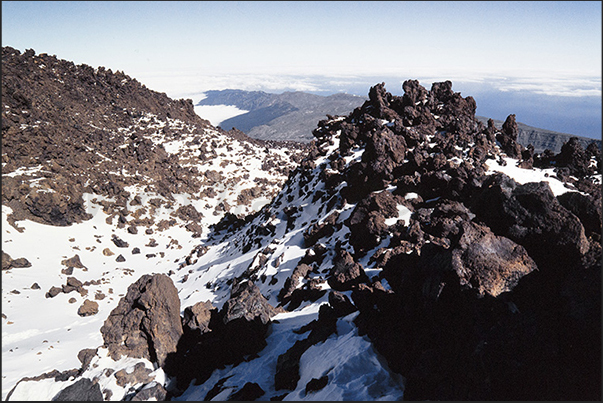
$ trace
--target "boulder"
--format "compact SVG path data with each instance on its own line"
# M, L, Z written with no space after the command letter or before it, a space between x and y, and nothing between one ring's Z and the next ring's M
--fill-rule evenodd
M590 152L588 154L577 137L571 137L561 148L560 153L555 156L556 166L559 167L565 167L569 168L570 174L578 177L582 177L587 175L591 175L594 173L594 169L590 167Z
M55 401L104 401L103 396L99 384L96 382L86 378L82 378L71 385L61 390L52 400Z
M160 274L145 275L128 287L127 294L120 300L118 305L110 314L101 328L104 344L112 358L116 361L122 355L139 358L146 358L162 367L169 353L175 353L178 341L183 332L180 314L180 301L177 290L172 281L167 275Z
M131 401L165 401L168 393L164 387L159 383L153 381L146 385L131 398Z
M384 191L377 193L373 193L358 203L345 223L349 227L351 232L349 241L357 255L361 255L380 244L382 238L387 232L388 227L385 223L385 218L398 217L397 202L398 198L388 191Z
M475 289L479 296L490 295L495 297L514 288L522 277L537 269L536 265L524 248L507 238L494 235L488 227L470 222L462 222L462 235L458 243L458 247L452 251L452 268L459 278L461 286Z
M336 254L333 261L334 263L327 280L330 286L337 291L344 291L349 290L360 283L368 281L368 279L361 264L355 261L352 255L348 252L344 250L339 250Z
M33 266L26 258L22 257L23 258L12 259L6 252L2 251L2 270L7 270L13 268L25 268Z
M98 304L97 302L86 299L83 304L79 307L78 311L78 315L83 317L95 315L98 311Z
M205 333L211 331L210 326L209 328L212 312L215 308L210 301L202 301L186 308L183 313L183 327L193 330L198 329L201 333Z
M525 247L540 269L548 271L566 270L581 258L589 247L583 226L578 218L559 203L553 194L547 182L532 182L520 185L504 174L494 174L485 181L480 192L473 202L472 209L480 220L490 227L495 234L502 235Z
M247 382L243 387L231 395L228 399L230 401L252 401L256 400L265 394L265 392L257 383L253 382Z
M502 127L502 131L496 135L496 139L500 144L502 149L509 157L514 158L521 159L522 147L517 143L518 131L518 127L515 118L515 114L510 114L506 119Z

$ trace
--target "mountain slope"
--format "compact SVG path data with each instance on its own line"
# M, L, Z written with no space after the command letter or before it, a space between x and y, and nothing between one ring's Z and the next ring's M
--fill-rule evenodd
M3 52L3 138L3 204L11 207L17 217L55 225L68 225L86 218L82 206L84 193L116 198L114 209L125 208L134 195L125 188L137 187L171 201L175 194L189 194L201 203L204 196L221 191L217 182L249 192L267 201L273 194L268 188L286 177L294 155L301 153L301 149L288 149L290 145L253 140L239 132L226 132L217 130L195 114L190 100L173 101L166 96L152 91L120 72L75 65L44 54L36 56L29 51L21 55L15 49L4 47ZM231 154L258 156L259 167L243 166L239 163L214 158ZM237 206L237 195L223 199ZM249 177L261 171L262 180ZM243 207L238 213L251 211ZM36 207L27 201L36 200Z
M366 98L347 94L335 94L327 97L299 92L286 92L282 94L271 94L260 91L224 90L220 91L208 91L205 98L196 105L234 105L247 112L225 120L221 123L221 127L228 129L234 127L246 133L251 137L261 139L288 140L308 142L314 139L310 133L319 121L327 115L345 115L362 105ZM560 151L562 145L572 137L578 137L584 149L593 141L601 148L601 141L571 135L538 128L518 122L519 137L518 142L526 147L531 143L534 147L535 152L540 153L547 148L556 153ZM475 117L485 125L489 118L481 116ZM494 120L495 125L499 130L502 126L503 121Z
M273 197L301 157L305 146L255 140L237 131L226 132L215 128L195 114L191 100L173 100L162 94L150 90L123 73L65 61L49 55L3 47L2 52L2 327L3 399L14 385L34 367L41 371L66 370L80 364L75 353L93 340L101 340L99 329L135 276L158 271L165 273L181 270L195 260L202 250L200 243L208 234L210 225L217 223L226 213L241 216L257 211Z
M585 149L575 140L568 141L558 155L537 155L517 144L518 126L511 114L499 131L491 120L486 127L476 120L474 99L453 92L451 82L434 83L430 91L411 80L404 82L404 97L391 96L381 83L370 89L368 101L349 115L320 121L307 155L273 199L256 213L241 219L227 214L201 244L204 248L188 266L164 279L160 267L153 277L142 276L132 283L102 328L102 342L90 343L79 369L22 381L12 390L11 399L30 397L49 399L60 393L93 393L106 398L196 400L415 400L600 400L600 367L601 153L596 146ZM182 320L166 320L175 309ZM161 332L153 331L152 323L162 323ZM163 336L179 334L177 343Z

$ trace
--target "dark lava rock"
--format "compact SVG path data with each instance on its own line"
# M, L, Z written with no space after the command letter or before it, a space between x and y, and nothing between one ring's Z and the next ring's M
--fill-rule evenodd
M59 287L53 286L52 286L48 292L45 295L46 298L52 298L59 294L59 293L63 292L63 289Z
M345 316L353 312L357 311L357 309L352 303L346 295L342 293L337 291L332 290L329 292L328 299L329 304L333 307L335 315L339 317Z
M336 211L325 218L321 224L314 224L305 231L303 235L306 247L311 247L316 244L319 239L331 236L335 231L335 225L337 221L339 215Z
M581 256L588 250L589 244L582 225L579 219L560 204L553 194L547 182L531 183L519 185L513 180L503 174L494 174L484 182L483 191L476 198L472 209L483 222L490 226L493 232L507 237L525 247L530 255L536 262L540 270L554 271L558 267L564 271L563 267L571 267L572 263L580 260Z
M204 382L216 368L231 364L238 364L246 358L255 355L267 345L265 339L270 319L276 312L252 281L246 280L242 281L234 280L231 290L231 296L224 304L220 311L205 303L198 304L185 311L184 325L184 333L178 344L176 351L168 357L168 361L164 369L169 376L175 376L177 380L176 395L187 387L193 379L198 384ZM198 331L203 328L206 332Z
M78 310L78 315L83 317L95 315L98 311L98 304L97 302L86 299L83 304L82 304Z
M15 259L11 259L10 255L3 251L2 254L2 270L7 270L13 268L24 268L31 267L31 263L25 258L24 257Z
M253 401L264 395L265 391L256 383L252 382L247 382L241 389L229 396L228 401Z
M55 401L104 401L103 396L99 384L86 378L81 378L76 382L60 391L52 400Z
M315 392L324 388L328 383L328 377L326 374L325 376L318 378L314 378L309 381L306 385L305 390L306 394Z
M185 308L183 315L183 327L193 330L198 329L201 333L205 333L211 330L209 326L212 314L212 311L217 309L208 301L203 301L195 304L195 305Z
M579 218L585 230L585 236L596 236L600 242L601 237L602 223L603 221L601 197L597 198L592 195L587 195L577 192L567 192L556 197L559 203Z
M136 393L131 399L131 401L165 401L167 396L167 392L165 388L160 384L156 382L152 382L149 384L145 385L145 387Z
M521 158L522 154L522 147L517 142L518 133L518 129L517 124L515 118L515 114L510 114L507 118L503 124L502 130L496 137L500 144L502 149L509 157L514 158Z
M118 305L110 314L101 328L105 347L107 347L112 358L116 360L122 355L139 358L146 358L163 366L169 353L175 352L178 341L183 332L180 315L180 302L176 288L170 278L163 274L143 275L139 280L129 286L126 296L121 299Z
M592 175L595 169L590 167L591 160L590 156L590 152L586 152L581 143L577 137L573 137L565 143L564 143L559 154L555 158L557 168L558 167L565 167L569 168L570 174L575 176L582 177L588 175Z
M360 283L368 281L368 279L361 264L355 261L352 255L348 252L344 250L340 250L334 258L334 264L329 275L328 280L329 285L334 289L338 291L344 291L349 290Z
M303 263L299 263L293 271L292 276L286 279L282 289L277 297L283 305L288 302L292 294L298 286L299 280L303 278L313 270L313 268L307 264Z
M120 248L124 248L129 246L129 244L125 241L124 241L115 235L113 235L112 238L113 243L118 247Z
M77 291L81 294L84 293L83 288L83 284L81 281L74 277L68 277L66 281L66 284L62 286L62 292L67 293L71 292L72 291Z

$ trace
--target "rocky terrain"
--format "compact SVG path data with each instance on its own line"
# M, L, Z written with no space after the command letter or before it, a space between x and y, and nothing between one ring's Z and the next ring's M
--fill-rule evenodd
M300 145L254 140L238 131L225 132L217 129L195 114L191 100L171 100L165 95L150 90L123 73L60 60L46 54L36 55L31 50L22 54L17 50L4 46L2 56L2 203L12 209L11 221L26 219L52 225L69 225L89 218L84 209L84 198L97 199L104 209L125 226L149 228L160 223L153 223L154 211L162 206L175 206L175 195L187 195L187 205L196 202L208 209L207 203L218 193L232 193L219 198L219 204L210 207L219 213L230 211L242 214L250 212L251 199L268 201L299 159L304 147ZM199 212L183 204L179 215L197 220Z
M559 153L563 145L573 137L577 138L583 148L587 148L590 143L595 142L601 149L601 140L594 140L589 138L538 128L517 122L518 130L518 142L527 148L531 143L536 153L542 153L547 149L555 153ZM499 120L493 119L495 127L501 129L504 122ZM486 125L489 118L481 116L476 116L477 119Z
M71 224L33 217L14 197L3 202L3 222L12 222L3 245L3 335L3 398L16 400L601 400L601 151L595 142L585 147L573 137L559 151L539 153L519 143L516 116L510 114L499 129L491 119L485 125L475 117L476 101L453 91L451 81L434 83L428 91L415 80L406 80L403 96L392 96L381 83L369 89L368 100L348 114L320 119L302 159L269 201L246 215L220 211L196 238L179 225L202 224L215 206L181 209L179 218L163 230L173 238L161 238L162 260L127 252L135 245L146 252L160 227L151 227L152 234L130 231L129 217L85 200ZM215 164L229 159L237 140L227 133L207 127L204 132L224 136L226 149L212 158ZM116 258L83 249L95 243L125 252ZM38 234L52 234L55 248L30 247ZM23 368L17 364L59 355L74 357ZM47 317L52 317L52 328L39 327ZM185 255L169 246L186 244ZM133 199L141 189L124 188ZM169 138L157 141L168 153ZM212 152L211 138L199 142ZM253 199L253 192L241 200L242 207ZM252 167L252 159L241 159L241 166ZM70 331L82 336L76 341L69 338ZM53 276L43 277L52 265Z
M235 127L254 138L268 140L286 140L308 142L313 140L311 133L318 121L323 119L325 115L346 115L365 102L367 98L348 94L335 94L327 97L301 92L287 92L280 94L273 94L260 91L226 90L205 92L206 97L196 105L233 105L246 112L225 120L221 123L221 127L228 129ZM526 147L531 144L537 153L541 153L548 149L555 153L560 152L562 145L573 137L577 137L585 149L594 139L542 129L517 122L518 130L518 143ZM487 124L489 117L475 116L482 124ZM497 129L501 129L503 121L492 119ZM597 145L601 148L601 140L596 140Z
M4 284L32 279L26 290L33 282L43 298L34 307L44 317L57 308L49 300L64 296L89 319L99 318L112 297L107 294L107 288L119 290L119 281L130 281L134 271L154 270L169 261L174 270L193 261L211 225L216 223L227 213L241 217L258 210L272 198L300 160L306 147L302 144L255 140L236 130L222 131L195 114L191 100L173 100L146 87L122 72L76 64L49 55L3 47L2 52L2 206L3 222L2 271ZM5 333L33 332L33 328L9 313L19 309L17 290L12 288L3 291L3 352L14 351ZM3 375L7 374L12 363L18 363L19 359L3 354Z

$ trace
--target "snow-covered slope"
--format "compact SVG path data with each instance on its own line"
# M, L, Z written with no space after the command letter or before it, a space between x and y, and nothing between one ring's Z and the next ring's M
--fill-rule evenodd
M257 141L235 131L227 132L214 128L194 113L192 102L175 101L147 89L123 73L66 62L44 54L38 55L4 47L2 59L2 252L2 373L3 399L18 380L33 373L69 369L80 366L76 351L102 341L99 329L130 283L144 273L181 271L195 260L211 225L215 224L227 213L241 217L257 211L275 195L303 153L304 147ZM82 316L77 312L86 300L87 307L99 304ZM78 285L59 292L67 282Z
M579 234L568 241L547 228L551 244L580 254L574 262L589 279L593 272L589 261L600 259L600 236L587 224L581 209L571 214L555 198L571 192L592 199L601 182L599 154L590 156L578 147L552 159L556 167L516 145L512 117L501 131L479 125L471 113L471 101L451 92L450 83L436 83L430 92L408 81L404 98L393 97L379 85L371 89L367 103L357 113L320 122L306 159L290 175L275 197L244 219L228 216L210 231L204 225L201 237L192 238L183 228L186 218L165 230L142 235L115 226L92 200L85 202L92 219L66 227L53 227L22 220L15 223L25 229L21 233L7 223L8 208L3 206L3 248L12 258L27 257L32 267L3 270L3 399L12 390L10 400L49 400L66 388L89 378L107 400L166 396L174 400L396 400L405 398L409 386L414 398L421 392L416 379L428 380L436 359L448 359L433 344L409 370L390 352L410 336L387 334L388 328L398 331L399 323L387 322L388 315L400 312L401 321L409 320L398 306L413 310L416 306L445 306L458 294L471 306L493 308L505 324L540 314L524 291L513 291L518 281L525 291L542 279L534 268L549 274L548 260L523 234L536 228L532 239L540 240L535 224L544 227L540 210L527 211L542 221L522 221L523 232L489 224L496 205L488 206L475 202L499 188L510 200L524 203L514 191L541 181L553 193L550 200L564 220L558 224ZM148 359L127 357L112 361L99 330L130 284L146 273L167 273L177 291L182 317L187 309L207 301L222 313L241 284L256 285L264 301L276 309L267 324L263 348L203 373L194 361L211 353L211 332L226 331L216 325L193 341L200 350L176 350L176 369ZM415 259L416 267L435 250L442 259L460 249L454 272L441 280L435 301L420 299L431 294L431 281L418 290L417 301L405 301L403 292L414 291L412 276L400 282L396 260ZM44 292L67 281L60 262L77 254L84 268L74 268L72 274L85 284L87 296L71 292L45 299ZM55 368L61 371L79 368L78 350L95 349L81 370L16 382L23 377L34 377ZM198 201L182 197L182 204L192 202L204 217L211 217L219 196ZM486 240L490 249L479 249L498 263L477 267L469 257ZM490 380L493 390L470 390L473 396L500 396L497 386L509 376L503 367L500 380ZM94 299L99 305L96 315L80 317L76 311L85 298ZM567 288L564 293L587 308L593 301L591 290L575 294ZM484 337L491 337L488 317L482 317ZM113 234L129 244L127 250L116 247ZM442 390L431 389L432 393L446 393L447 380L439 377ZM527 334L524 349L539 351ZM178 202L155 214L168 214L179 206ZM459 366L471 361L471 357L458 356ZM484 374L492 370L485 355ZM547 277L546 293L556 277ZM107 247L116 255L98 254ZM131 255L131 248L138 247L142 253ZM483 339L475 342L488 352ZM120 252L126 261L114 261ZM419 327L405 329L409 335ZM31 289L35 281L41 289ZM590 311L578 310L587 317Z

